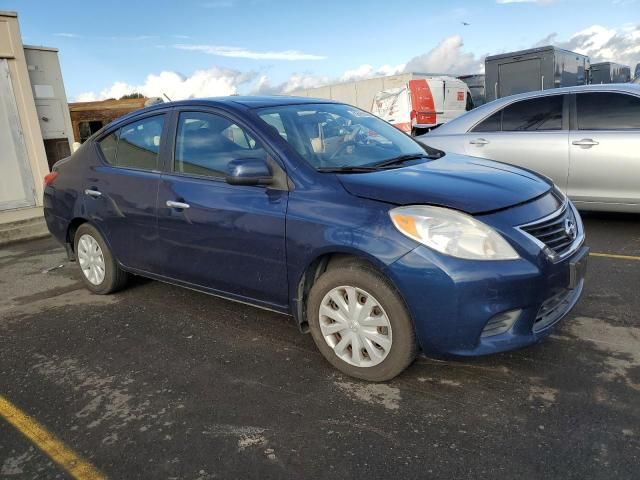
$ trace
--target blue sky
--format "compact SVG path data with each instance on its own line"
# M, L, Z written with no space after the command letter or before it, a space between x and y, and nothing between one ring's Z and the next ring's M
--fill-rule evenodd
M68 98L97 98L137 89L149 94L161 88L180 96L290 90L299 85L312 85L397 71L407 68L442 72L465 73L480 69L484 55L530 47L543 40L584 51L595 57L632 62L640 59L640 2L635 0L586 1L572 0L515 1L505 0L395 2L391 1L277 0L200 0L122 2L0 0L0 10L18 11L24 43L58 47Z

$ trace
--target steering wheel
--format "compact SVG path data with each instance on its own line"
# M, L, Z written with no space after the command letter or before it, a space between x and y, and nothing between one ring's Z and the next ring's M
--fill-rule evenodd
M339 146L336 150L328 159L328 160L332 160L338 156L346 149L350 146L356 146L357 142L355 140L351 140L346 142Z

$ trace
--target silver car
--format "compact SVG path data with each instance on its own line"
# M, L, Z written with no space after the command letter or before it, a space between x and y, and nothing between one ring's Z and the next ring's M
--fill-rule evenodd
M577 207L586 210L640 212L640 85L628 84L609 84L560 88L505 97L484 105L418 138L423 143L441 150L505 162L525 167L550 177L574 202Z

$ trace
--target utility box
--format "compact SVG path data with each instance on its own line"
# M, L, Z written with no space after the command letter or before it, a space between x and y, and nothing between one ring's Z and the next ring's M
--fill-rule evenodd
M490 56L485 59L485 92L486 100L490 101L507 96L532 91L543 90L560 87L582 85L587 84L587 74L589 67L589 60L587 56L552 46L546 46L537 48Z
M629 83L632 79L630 66L620 64L613 62L603 62L591 64L590 73L590 84L596 84L623 83Z
M54 48L24 45L24 52L34 100L49 166L51 168L55 162L70 155L73 141L73 133L67 100L58 57L58 50Z
M470 91L473 102L473 106L477 107L485 103L486 103L485 88L485 74L472 74L468 75L465 75L457 77L467 84Z

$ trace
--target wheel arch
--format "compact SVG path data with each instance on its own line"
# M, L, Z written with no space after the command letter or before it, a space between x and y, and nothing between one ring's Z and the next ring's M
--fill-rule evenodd
M72 219L69 223L66 234L65 245L70 260L75 261L75 243L74 241L76 232L80 226L87 223L96 229L100 234L110 250L115 257L111 243L101 227L86 217L78 216ZM120 267L121 265L116 256L116 261Z
M392 278L386 273L386 266L379 259L364 252L355 250L334 250L323 252L319 254L308 263L296 280L294 287L292 302L292 313L301 332L308 333L308 324L306 312L306 306L309 293L314 283L322 274L328 270L353 262L364 264L385 276L394 287L404 302L404 299Z

